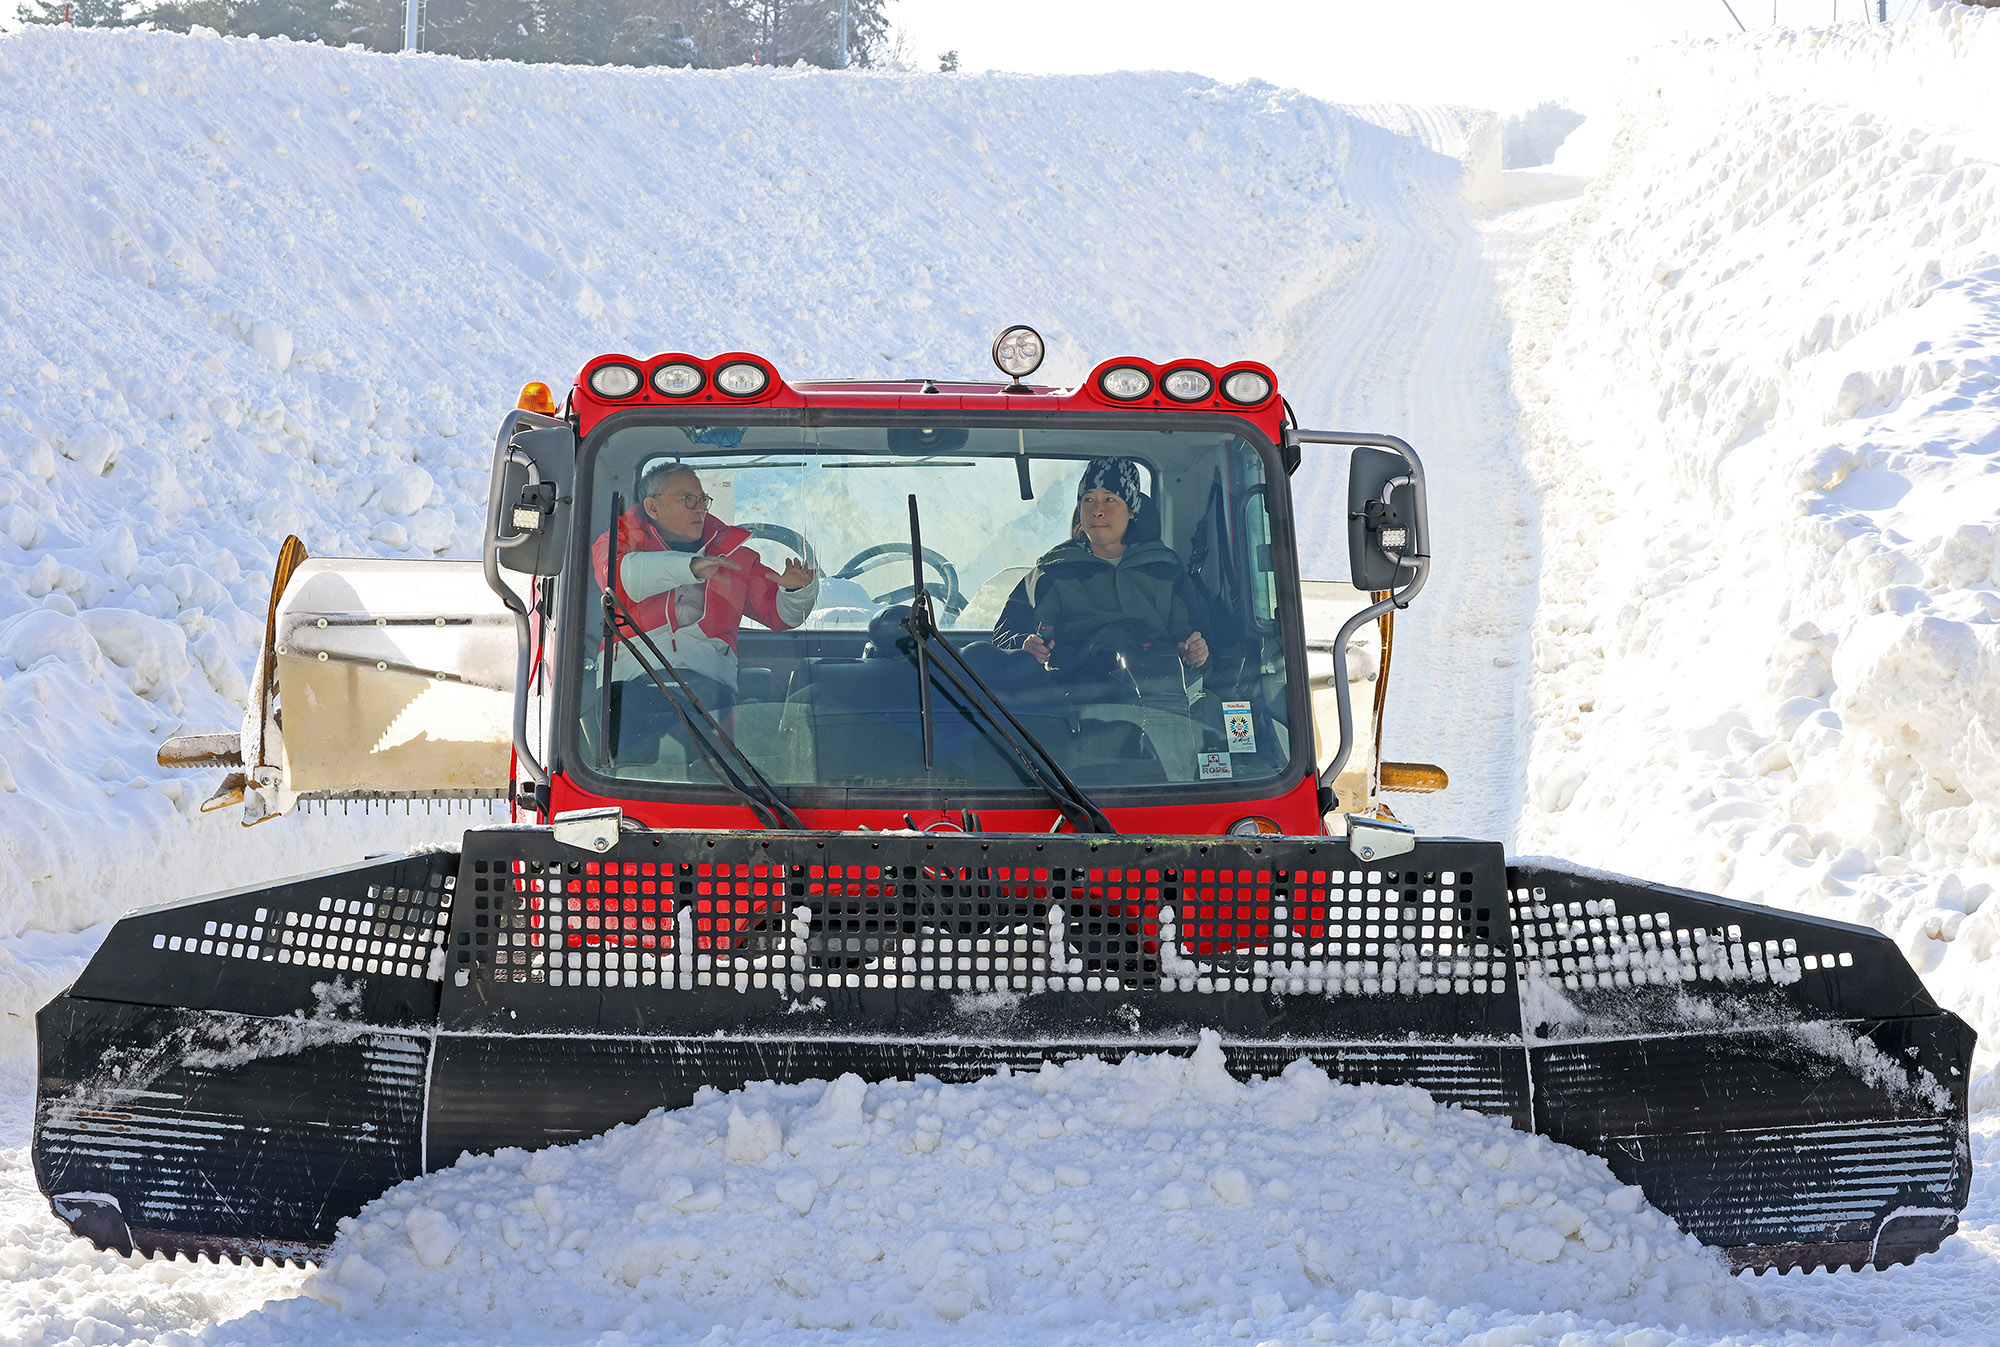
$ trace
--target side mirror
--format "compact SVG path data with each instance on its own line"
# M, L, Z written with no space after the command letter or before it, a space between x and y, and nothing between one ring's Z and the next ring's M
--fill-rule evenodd
M1359 446L1351 457L1348 499L1349 550L1353 586L1364 591L1390 591L1408 582L1429 554L1427 524L1418 478L1407 461L1399 452Z
M489 556L508 570L540 576L560 574L568 543L575 470L575 435L566 425L522 430L504 439L496 453L485 547Z

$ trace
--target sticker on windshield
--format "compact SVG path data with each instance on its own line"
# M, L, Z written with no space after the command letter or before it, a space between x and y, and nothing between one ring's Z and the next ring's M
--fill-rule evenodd
M1233 777L1233 770L1229 755L1224 752L1213 751L1198 753L1197 758L1199 780Z
M1226 743L1230 753L1254 753L1256 749L1253 718L1250 701L1226 701L1221 702Z

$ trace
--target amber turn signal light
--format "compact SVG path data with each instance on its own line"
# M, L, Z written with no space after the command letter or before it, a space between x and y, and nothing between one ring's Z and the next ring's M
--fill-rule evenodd
M1434 793L1447 789L1449 782L1445 769L1432 764L1393 762L1383 762L1380 766L1380 788L1385 791L1420 793Z

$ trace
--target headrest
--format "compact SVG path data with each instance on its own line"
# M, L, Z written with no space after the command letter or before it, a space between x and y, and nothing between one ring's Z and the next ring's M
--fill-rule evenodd
M1162 537L1162 530L1159 510L1152 498L1141 493L1141 507L1127 528L1125 539L1127 545L1160 541Z
M862 653L864 658L888 658L899 655L905 658L914 658L914 640L901 625L912 613L911 605L903 603L887 606L875 614L869 622L868 639Z

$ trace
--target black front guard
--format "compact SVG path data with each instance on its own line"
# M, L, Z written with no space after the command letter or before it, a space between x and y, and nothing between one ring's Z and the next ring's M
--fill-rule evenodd
M1303 1056L1343 1081L1409 1084L1595 1153L1689 1231L1748 1268L1888 1264L1937 1247L1970 1194L1965 1078L1974 1035L1936 1006L1893 944L1874 931L1545 863L1506 864L1497 844L1436 840L1390 860L1361 862L1338 839L627 832L603 855L558 843L546 828L469 831L462 854L427 853L136 913L119 922L76 985L42 1011L35 1168L58 1213L99 1247L305 1258L332 1242L337 1222L397 1182L498 1147L561 1144L690 1100L701 1087L833 1077L975 1079L1005 1066L1151 1051L1186 1052L1213 1029L1238 1076L1271 1075Z

